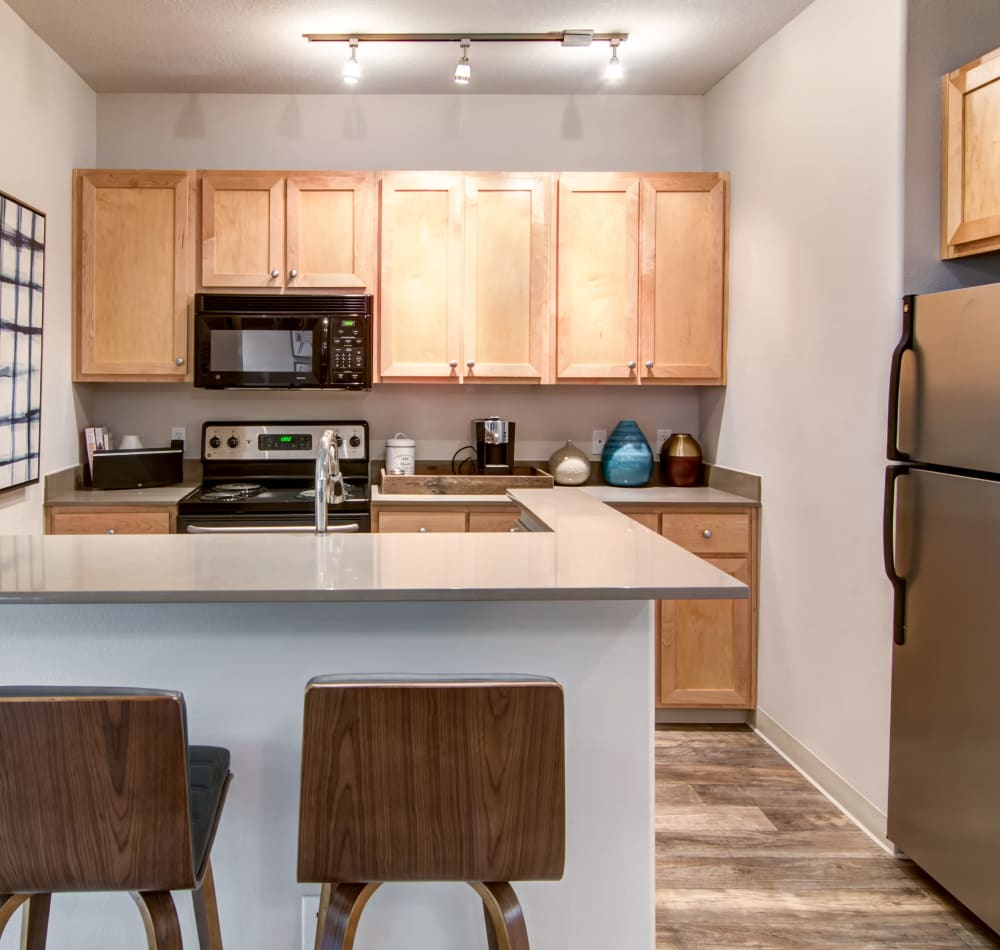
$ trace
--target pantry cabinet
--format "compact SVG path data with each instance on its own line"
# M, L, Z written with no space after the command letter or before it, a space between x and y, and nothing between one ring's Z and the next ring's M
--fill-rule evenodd
M556 374L559 382L603 382L641 384L721 384L725 382L726 272L728 226L728 176L717 172L637 175L599 174L561 176L559 185Z
M382 175L380 187L381 237L380 334L380 375L382 380L435 380L455 383L496 382L547 382L550 377L550 322L553 303L551 272L554 250L551 176L511 174L394 174Z
M279 172L219 172L201 172L201 287L208 288L312 289L316 288L360 291L374 285L376 244L375 174L360 172L301 173Z
M190 379L188 340L193 267L191 246L194 173L187 171L123 171L75 170L74 175L74 381L119 381L182 382Z
M613 506L647 528L657 532L750 587L750 599L730 600L661 601L657 605L656 690L658 708L754 708L756 700L756 558L757 508L730 506L709 507L634 505Z

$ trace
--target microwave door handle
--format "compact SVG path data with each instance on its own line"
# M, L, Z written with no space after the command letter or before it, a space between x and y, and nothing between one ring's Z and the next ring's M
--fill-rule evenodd
M914 338L914 315L915 299L914 295L907 295L903 297L902 316L902 331L900 339L891 357L890 370L888 417L887 436L887 456L890 460L909 461L911 456L898 447L900 398L900 389L902 373L902 363L905 352L913 350Z

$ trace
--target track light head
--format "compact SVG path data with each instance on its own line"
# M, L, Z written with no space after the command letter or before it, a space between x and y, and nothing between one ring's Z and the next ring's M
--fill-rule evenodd
M350 56L342 68L342 77L344 82L349 85L353 85L358 83L361 77L361 68L357 58L357 48L360 42L356 37L349 38Z
M471 67L469 62L467 53L471 43L470 39L464 38L459 41L462 52L460 60L455 69L454 76L454 80L456 84L464 85L469 83L471 79Z
M611 57L605 69L604 78L609 81L616 81L621 79L623 75L623 70L620 62L618 58L618 50L621 40L617 37L612 37L609 41L611 48Z

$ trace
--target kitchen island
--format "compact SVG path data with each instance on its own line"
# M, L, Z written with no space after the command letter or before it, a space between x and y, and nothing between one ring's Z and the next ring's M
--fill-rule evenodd
M543 673L564 684L566 705L567 857L563 881L517 885L535 950L654 947L653 780L653 600L745 597L744 585L580 491L525 490L510 495L542 530L532 533L194 537L180 535L0 537L0 579L7 683L78 683L170 687L186 693L191 741L229 746L235 775L213 854L224 940L240 950L293 950L310 946L317 888L294 881L303 688L311 675L339 672ZM473 891L459 884L388 885L373 897L359 930L357 950L398 947L457 950L486 945L481 909ZM52 902L51 945L118 950L143 945L143 927L129 900L121 895L61 896ZM178 896L186 947L196 946L190 903ZM17 946L12 932L0 947Z

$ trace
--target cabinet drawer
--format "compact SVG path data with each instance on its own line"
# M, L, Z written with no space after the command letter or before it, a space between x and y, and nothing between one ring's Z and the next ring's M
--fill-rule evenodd
M170 515L169 511L125 512L53 511L49 517L49 534L165 534L171 532Z
M514 528L520 517L520 508L511 506L507 509L483 511L469 511L469 522L468 531L473 532L509 532Z
M665 511L661 516L660 534L695 554L748 554L750 545L750 516L748 512L731 513L713 512L687 512L681 513Z
M630 510L627 506L612 506L618 511L634 521L646 527L655 532L659 532L659 514L655 512Z
M466 529L466 511L454 512L429 511L425 512L405 512L383 511L378 514L378 531L382 533L401 532L453 532L464 533Z

